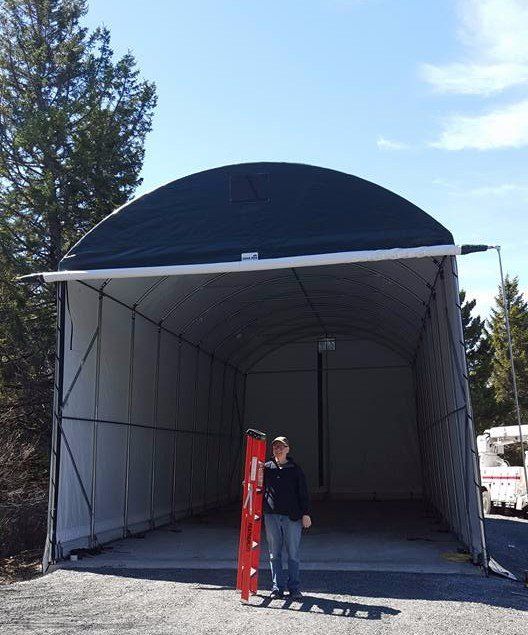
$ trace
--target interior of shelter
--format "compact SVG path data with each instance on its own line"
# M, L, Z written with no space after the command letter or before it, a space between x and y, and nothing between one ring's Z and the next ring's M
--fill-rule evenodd
M82 280L59 283L59 301L62 305L61 432L55 526L56 556L66 556L72 549L104 543L223 510L232 518L240 497L244 432L249 426L266 432L269 440L281 433L290 439L292 456L305 471L314 503L317 531L325 524L337 531L353 526L356 546L361 536L378 535L375 551L388 524L398 528L399 541L433 540L419 520L428 517L450 532L451 548L466 546L474 562L481 561L485 547L479 515L471 418L458 299L456 260L452 255L255 271ZM310 556L314 562L324 560L324 544ZM183 538L173 534L173 545Z

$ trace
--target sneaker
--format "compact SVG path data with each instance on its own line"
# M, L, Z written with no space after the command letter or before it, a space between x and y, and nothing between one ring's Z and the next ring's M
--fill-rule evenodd
M289 594L289 599L297 601L298 600L302 600L304 596L303 595L300 590L295 590L297 591L291 591Z
M284 593L281 591L277 589L273 589L275 590L272 590L269 596L270 599L283 599L284 597Z

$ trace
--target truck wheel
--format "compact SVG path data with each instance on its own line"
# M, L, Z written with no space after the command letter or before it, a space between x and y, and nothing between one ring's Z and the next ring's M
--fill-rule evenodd
M483 510L486 515L490 514L492 510L492 506L490 493L486 490L485 489L482 493Z

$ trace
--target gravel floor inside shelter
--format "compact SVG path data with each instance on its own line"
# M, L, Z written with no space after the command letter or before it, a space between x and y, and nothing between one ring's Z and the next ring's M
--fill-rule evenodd
M235 572L231 570L100 570L59 570L31 581L0 587L0 632L4 635L27 633L60 634L88 631L93 634L134 633L162 634L175 633L279 633L316 633L320 631L334 633L402 633L432 635L444 633L525 635L527 630L528 590L519 583L497 578L418 574L305 571L303 577L305 598L302 603L267 599L267 592L252 597L249 605L240 604L239 594L234 590ZM260 575L260 586L267 589L269 573L265 571Z

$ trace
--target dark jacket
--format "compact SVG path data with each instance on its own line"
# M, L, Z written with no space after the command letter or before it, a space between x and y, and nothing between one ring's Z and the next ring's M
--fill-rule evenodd
M310 502L305 474L301 468L293 460L288 454L288 462L279 469L274 459L270 459L265 463L264 476L264 513L288 515L291 520L299 520L302 516L311 514Z

